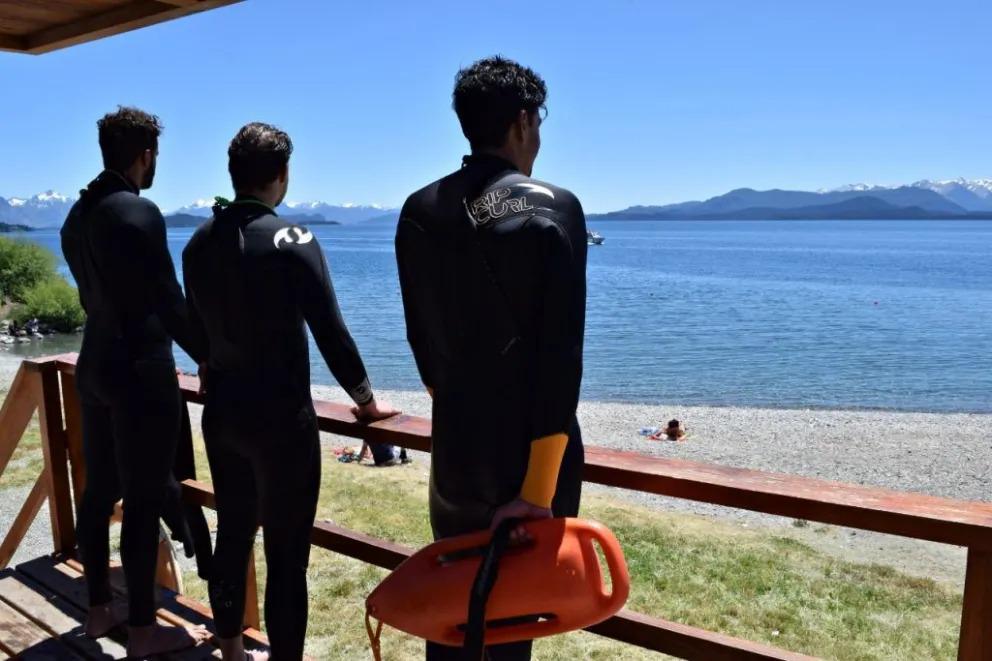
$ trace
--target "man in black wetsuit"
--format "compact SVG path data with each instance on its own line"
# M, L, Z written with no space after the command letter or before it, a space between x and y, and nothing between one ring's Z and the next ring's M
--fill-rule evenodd
M479 61L457 74L453 105L472 150L458 170L408 197L397 228L396 250L409 339L422 380L433 396L432 470L430 484L430 517L436 539L496 526L503 518L540 518L578 514L583 453L576 413L582 369L585 301L586 231L582 207L571 192L530 177L540 145L539 131L546 94L545 82L534 72L512 61L497 57ZM530 642L489 647L489 659L529 659ZM458 650L428 643L427 659L459 659Z
M85 188L69 213L61 232L64 256L77 283L87 318L76 373L82 408L86 485L78 515L78 537L89 593L90 608L85 629L89 635L103 636L123 618L112 609L109 579L109 520L115 502L123 496L121 555L128 589L129 655L142 657L193 645L206 636L206 631L161 626L155 623L154 585L159 537L158 520L164 509L180 428L181 402L172 350L173 337L196 361L203 358L202 348L190 337L186 304L167 247L164 219L154 203L138 195L153 184L161 125L156 117L135 108L122 107L98 121L99 139L105 170Z
M353 411L359 419L380 419L397 413L374 398L361 357L339 311L322 248L310 230L285 222L273 210L286 195L291 142L287 134L267 124L251 123L242 128L229 145L229 170L237 197L231 202L219 198L212 217L197 230L183 254L183 269L194 325L205 338L209 357L201 372L206 392L203 427L218 508L218 533L210 587L210 600L225 660L245 658L241 636L247 564L259 522L263 526L267 568L265 619L274 659L301 659L308 613L306 575L310 549L310 536L318 502L321 457L316 418L310 391L310 368L306 324L331 372L356 403Z

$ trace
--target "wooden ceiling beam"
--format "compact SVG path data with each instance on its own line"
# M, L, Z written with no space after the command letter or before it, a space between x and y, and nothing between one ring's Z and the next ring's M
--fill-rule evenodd
M22 37L4 34L0 34L0 51L4 51L23 52L26 48L26 40Z
M159 0L140 0L117 8L85 18L38 31L25 37L22 51L34 54L39 54L137 29L180 17L239 2L241 0L196 0L192 2L177 0L166 2ZM177 5L178 2L183 2L182 6Z

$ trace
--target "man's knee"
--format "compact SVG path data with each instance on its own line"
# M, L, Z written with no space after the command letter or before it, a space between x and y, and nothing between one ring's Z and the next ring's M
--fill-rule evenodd
M84 490L80 508L80 516L109 517L113 514L115 504L121 499L120 490L110 485L97 482L89 482Z
M224 553L232 553L247 557L253 547L257 533L257 525L244 522L226 522L222 519L218 524L216 548Z
M123 510L126 518L129 513L152 515L157 519L164 509L167 498L167 487L165 482L151 481L143 482L135 480L124 487L123 500Z

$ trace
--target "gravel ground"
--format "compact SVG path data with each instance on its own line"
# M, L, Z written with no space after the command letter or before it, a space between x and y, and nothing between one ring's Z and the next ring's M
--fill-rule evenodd
M586 444L659 455L972 500L992 501L992 415L915 413L872 411L801 410L679 406L582 401L578 412ZM823 550L843 557L887 564L912 573L959 583L963 575L964 552L958 548L815 524L808 525L783 518L590 485L591 490L609 491L639 504L714 517L748 527L772 526L777 533L793 535ZM681 420L689 433L684 443L650 442L636 432L640 427L661 425L673 416ZM409 414L427 416L430 412L430 401L425 392L383 391L378 395ZM41 554L50 548L47 515L41 514L22 548L19 558ZM0 530L7 530L27 490L0 490ZM18 362L0 354L0 383L9 385ZM340 388L315 386L315 396L336 401L348 401ZM341 439L327 439L336 445L352 442ZM417 461L428 461L424 454Z
M47 502L42 507L32 527L25 537L11 561L11 565L50 553L52 549L51 534ZM2 478L0 478L0 534L5 536L31 489L30 486L7 489L2 488ZM12 381L21 361L0 353L0 401L6 395L6 391Z

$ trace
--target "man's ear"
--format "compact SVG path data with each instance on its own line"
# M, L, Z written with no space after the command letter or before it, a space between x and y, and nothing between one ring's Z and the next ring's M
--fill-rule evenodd
M530 120L528 112L522 109L519 113L511 128L515 140L519 142L523 142L527 133L530 129Z
M278 181L281 183L285 183L288 179L289 175L289 168L288 164L284 166L278 177Z
M149 169L154 161L155 155L154 151L150 149L145 149L141 154L140 158L142 167L146 169Z

